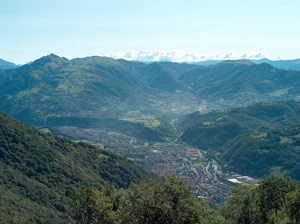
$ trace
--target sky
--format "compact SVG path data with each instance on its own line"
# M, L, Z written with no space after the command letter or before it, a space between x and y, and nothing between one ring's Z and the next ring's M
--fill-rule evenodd
M0 58L19 64L23 64L52 53L69 58L83 57L95 55L103 56L122 57L132 60L139 59L168 59L176 61L192 60L196 61L212 59L233 58L259 58L266 57L274 60L279 59L291 59L300 58L300 18L299 14L300 6L300 0L253 0L249 1L233 0L212 0L208 1L194 0L101 0L0 0Z

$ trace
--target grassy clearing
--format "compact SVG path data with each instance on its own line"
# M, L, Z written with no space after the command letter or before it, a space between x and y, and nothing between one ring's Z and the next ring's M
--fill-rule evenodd
M215 122L210 121L206 121L203 123L205 126L209 126L215 124Z
M291 144L295 141L287 137L280 137L281 141L280 140L280 144Z
M258 139L263 138L267 136L267 134L265 131L264 133L258 134L252 134L251 137L254 138Z
M145 126L153 129L158 127L161 123L159 120L154 120L147 122L145 125Z
M274 92L268 95L275 97L277 97L287 94L290 88L283 88L285 89L281 89Z
M202 167L204 165L200 162L198 163L194 163L193 166L197 168L198 167Z

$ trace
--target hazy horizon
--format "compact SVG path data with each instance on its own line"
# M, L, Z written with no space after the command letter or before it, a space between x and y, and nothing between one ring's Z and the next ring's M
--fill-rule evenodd
M54 53L68 58L83 57L95 55L103 56L124 57L128 55L132 58L145 54L153 58L172 58L176 61L191 60L199 61L204 60L249 58L253 59L268 58L273 60L299 58L300 46L296 44L300 38L300 32L297 28L300 21L298 14L300 2L293 0L285 2L279 1L257 1L245 2L230 0L225 2L216 0L209 2L190 0L184 2L177 0L171 1L129 0L95 1L97 0L84 1L80 0L74 1L67 0L63 1L53 0L37 1L31 0L25 1L0 1L0 28L4 31L0 37L0 58L19 64L23 64L49 54Z

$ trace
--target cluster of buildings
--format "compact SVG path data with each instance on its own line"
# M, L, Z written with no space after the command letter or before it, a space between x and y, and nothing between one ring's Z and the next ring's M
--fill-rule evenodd
M140 142L133 138L113 132L109 132L97 129L82 129L75 127L60 127L59 130L69 136L77 136L96 142L101 142L101 147L106 147L117 153L125 156L129 159L147 169L164 176L167 173L176 174L187 181L187 183L194 187L193 191L198 197L208 199L211 203L218 204L225 201L228 192L236 183L249 184L257 184L258 180L252 178L247 176L243 176L232 172L223 172L221 168L215 160L209 157L205 151L193 148L185 145L172 143L158 143L152 144Z

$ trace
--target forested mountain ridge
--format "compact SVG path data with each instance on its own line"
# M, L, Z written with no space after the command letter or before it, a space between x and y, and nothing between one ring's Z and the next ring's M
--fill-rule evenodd
M150 182L131 185L128 190L117 190L107 185L99 190L97 186L105 181L118 186L128 186L131 182L147 181L154 176L141 170L123 158L107 151L82 143L75 143L65 139L41 132L11 118L4 113L0 112L0 178L0 221L4 223L63 223L71 223L78 221L91 220L88 223L136 223L182 223L189 219L188 223L222 223L226 224L255 222L256 223L275 223L288 220L290 224L299 222L299 182L271 176L264 179L257 188L247 185L240 185L234 188L230 193L229 201L218 210L214 209L203 199L199 199L191 192L192 188L173 176L168 176L165 182ZM95 186L79 184L87 181ZM73 195L73 201L68 199ZM73 187L77 187L73 193Z
M30 119L32 124L36 120L40 122L49 116L59 114L63 114L85 112L98 109L114 103L126 100L129 96L134 97L134 93L141 83L136 84L130 79L133 75L129 76L121 64L114 60L109 58L92 57L90 58L69 60L52 54L16 69L3 72L0 83L1 109L8 112L15 117L23 120Z
M255 64L257 64L266 63L271 65L274 67L282 69L287 69L300 70L300 59L282 60L272 60L265 58L256 60L247 59ZM216 65L226 60L207 60L209 61L195 62L191 64L193 64L206 66L209 65Z
M11 62L6 61L0 58L0 69L4 70L5 69L13 69L18 67L18 66Z
M73 188L85 181L87 181L98 186L107 183L113 184L117 187L128 187L131 182L136 182L145 181L155 177L155 175L143 170L125 158L121 156L85 143L76 143L60 137L55 137L47 133L41 132L21 122L15 120L4 113L0 111L0 212L0 221L13 220L17 223L57 223L61 221L72 192Z
M300 71L278 69L266 64L257 65L246 60L226 61L216 65L208 66L202 66L182 63L162 62L156 62L149 64L138 62L121 60L115 60L111 58L94 56L85 58L68 59L52 54L15 69L5 70L0 70L0 109L15 117L32 125L43 125L54 117L101 117L105 116L115 117L142 108L145 112L154 110L163 113L171 113L179 108L186 108L184 112L193 112L188 108L200 106L203 101L222 107L229 107L247 105L257 102L292 99L299 99L300 91L298 87L300 83ZM188 102L191 98L195 99L188 105L180 105L184 102Z
M205 150L220 160L224 167L246 175L251 175L257 177L262 177L267 174L274 173L291 176L297 179L299 178L300 171L297 165L300 161L300 153L299 149L300 143L299 139L300 129L300 103L293 101L285 101L287 102L266 103L262 103L246 107L233 109L225 111L214 111L206 113L197 112L185 117L181 122L184 131L181 137L181 140Z
M293 70L285 70L276 68L266 63L260 64L254 64L251 62L244 60L239 60L235 61L226 61L216 65L204 67L190 71L181 75L178 79L186 85L191 87L192 91L200 97L202 96L206 96L208 100L217 101L218 99L227 100L233 102L239 101L242 102L269 101L272 99L286 99L293 96L295 98L299 97L300 91L298 87L300 83L300 72Z

